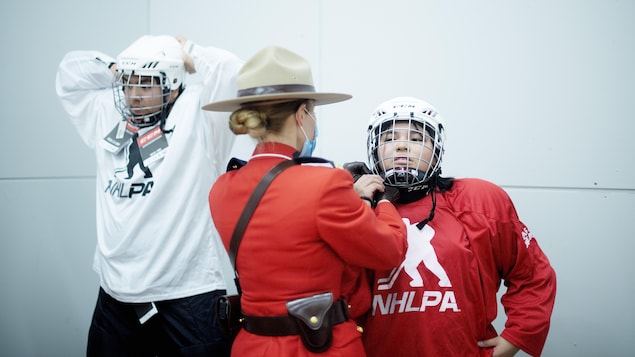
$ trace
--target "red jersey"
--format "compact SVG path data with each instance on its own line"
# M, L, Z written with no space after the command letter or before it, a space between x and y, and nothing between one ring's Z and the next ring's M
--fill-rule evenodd
M531 233L518 217L512 201L502 188L486 181L475 179L456 179L451 190L436 194L435 218L420 230L415 225L429 216L432 205L430 194L418 201L398 206L399 213L407 220L409 248L402 264L391 270L376 271L373 280L372 305L363 336L368 357L406 356L491 356L492 348L480 349L476 342L494 337L498 335L492 324L497 314L497 293L502 281L508 289L501 299L507 315L507 320L501 336L530 355L540 355L548 333L556 288L555 272Z

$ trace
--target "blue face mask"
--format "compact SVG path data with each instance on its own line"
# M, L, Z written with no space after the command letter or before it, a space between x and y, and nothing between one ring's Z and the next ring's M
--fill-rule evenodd
M306 133L302 127L300 127L300 128L305 136L305 141L304 141L302 149L299 154L300 157L311 157L315 148L316 144L316 140L318 133L317 123L311 114L305 109L305 112L313 119L315 123L314 136L312 140L309 140L309 139Z

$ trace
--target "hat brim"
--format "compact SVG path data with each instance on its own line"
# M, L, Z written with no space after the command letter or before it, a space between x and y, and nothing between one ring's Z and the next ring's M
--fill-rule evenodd
M331 104L347 100L352 98L352 96L348 94L338 93L326 93L304 92L294 92L292 93L283 93L246 96L233 99L214 102L202 106L202 110L224 112L232 112L250 103L284 99L301 99L314 100L316 106L319 105Z

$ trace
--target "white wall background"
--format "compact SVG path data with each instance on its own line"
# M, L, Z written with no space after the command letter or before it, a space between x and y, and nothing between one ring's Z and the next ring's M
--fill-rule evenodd
M20 2L13 0L0 3L0 65L3 75L0 142L0 356L84 356L86 337L99 282L90 267L95 244L94 171L92 152L83 146L57 100L54 87L56 67L65 52L75 49L97 49L115 55L142 34L182 34L201 44L223 47L246 59L266 44L282 44L311 60L318 90L353 93L354 100L317 109L320 126L317 154L339 162L365 159L365 129L369 113L382 101L398 95L418 96L434 104L449 122L444 175L482 177L502 185L515 201L521 218L530 227L557 270L559 291L544 356L635 356L635 304L634 222L635 200L635 114L635 2L614 0L456 1L424 0L325 0L211 1L113 0L106 2L85 0L37 1Z

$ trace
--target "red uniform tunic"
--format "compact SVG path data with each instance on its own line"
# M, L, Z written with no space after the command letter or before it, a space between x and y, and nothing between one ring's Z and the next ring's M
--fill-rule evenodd
M497 294L502 280L508 288L501 300L508 318L501 336L530 355L540 355L547 336L556 290L555 274L547 258L528 229L519 219L511 200L501 188L486 181L475 179L456 179L450 191L435 195L437 202L434 219L421 231L414 225L429 216L432 203L429 195L418 201L397 207L403 217L408 218L412 225L408 227L408 250L404 262L393 270L377 271L374 278L372 309L365 328L364 341L368 356L376 357L395 356L490 356L493 349L479 349L477 341L495 337L497 333L492 325L497 313Z
M330 291L336 299L350 291L350 286L342 286L347 264L374 269L388 269L402 262L407 247L406 230L399 214L391 203L382 203L373 211L355 192L351 175L344 170L321 166L297 165L284 170L269 186L247 227L237 255L237 265L242 291L242 309L245 314L259 316L287 315L285 303L290 300ZM253 190L268 170L283 159L292 157L295 151L292 147L278 143L257 146L250 161L241 168L222 175L211 189L209 199L212 216L224 244L227 249L236 223ZM232 356L307 356L314 355L304 348L299 336L268 337L251 334L243 329L236 338L232 350ZM333 326L333 346L319 356L364 356L361 337L354 322L350 321ZM347 277L348 282L355 280Z

